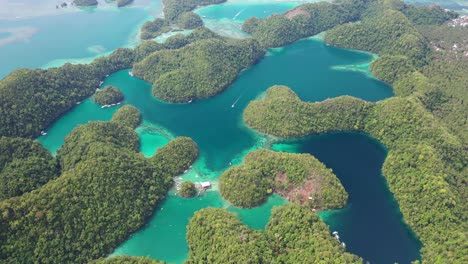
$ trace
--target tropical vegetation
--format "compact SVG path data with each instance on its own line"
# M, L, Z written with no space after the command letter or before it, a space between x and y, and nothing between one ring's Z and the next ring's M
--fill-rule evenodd
M111 122L114 122L119 123L132 128L136 128L141 122L142 117L140 112L136 107L129 105L125 105L116 111L112 117Z
M40 144L29 139L19 138L14 138L0 137L0 200L6 199L12 197L21 195L27 192L33 191L59 175L59 167L55 158Z
M426 110L422 102L414 96L392 98L373 103L350 97L340 97L316 103L302 102L288 87L277 86L269 89L263 99L251 102L244 112L244 120L249 126L262 132L282 137L297 137L312 134L346 130L365 132L378 139L389 148L389 153L382 169L390 188L399 204L405 220L424 244L422 251L424 261L432 260L436 263L449 262L453 263L462 262L468 248L463 240L466 227L466 203L463 204L467 169L466 151L460 139L450 133L443 123Z
M180 186L179 195L185 198L189 198L195 196L197 192L197 190L194 183L190 181L185 181L187 182L183 182Z
M97 104L102 105L108 105L115 104L121 102L124 98L124 96L122 92L117 88L113 86L110 85L105 87L101 90L97 90L93 97L94 100Z
M243 165L232 167L222 174L220 181L220 192L223 197L234 205L241 207L253 207L264 203L268 196L274 192L284 196L290 201L300 203L308 206L312 209L322 210L329 209L335 209L343 207L346 203L348 196L340 182L333 173L314 157L308 154L293 154L276 152L263 149L248 153L246 157Z
M362 259L345 251L336 239L331 236L327 226L317 215L308 208L297 204L291 204L274 208L265 232L251 229L243 224L232 214L222 209L209 208L200 210L192 217L188 226L187 239L189 246L189 259L186 263L302 263L306 260L311 263L362 263Z
M221 92L230 84L234 81L241 70L257 62L263 56L264 51L260 46L257 41L251 39L241 40L237 40L226 38L214 38L197 41L180 49L172 50L163 50L154 52L140 62L136 63L133 71L136 76L145 80L153 84L153 95L162 100L172 102L186 102L196 99L211 97Z
M59 159L62 165L62 171L60 176L32 192L26 193L21 196L0 201L0 261L8 263L61 263L74 262L84 263L108 254L133 232L142 226L151 214L156 203L162 200L173 183L172 178L187 169L197 157L198 150L196 144L188 138L177 138L159 150L154 157L147 159L137 152L138 138L133 129L113 122L94 122L76 128L66 139L66 143L59 151Z

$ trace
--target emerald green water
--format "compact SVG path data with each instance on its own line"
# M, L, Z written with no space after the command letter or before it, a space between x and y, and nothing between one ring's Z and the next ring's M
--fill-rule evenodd
M281 197L273 196L261 207L248 210L232 207L220 197L217 191L217 178L231 164L239 164L247 152L269 144L266 139L247 128L242 121L242 113L249 102L259 96L269 87L275 84L289 85L304 101L318 101L342 95L351 95L371 101L381 100L392 95L391 89L383 83L374 79L363 73L372 58L369 54L330 47L318 39L307 39L280 49L273 50L256 65L241 73L238 79L224 92L216 97L187 104L168 104L151 97L151 85L139 79L130 77L127 69L113 74L106 79L104 83L119 87L125 95L124 104L132 104L141 111L145 122L137 131L142 141L141 150L145 156L152 156L156 147L164 146L174 136L188 136L194 139L200 147L200 158L189 172L177 180L212 181L214 189L195 199L182 199L171 191L167 199L157 207L147 225L121 245L112 255L130 255L147 256L180 264L186 258L188 251L185 239L186 224L195 211L207 207L220 207L235 212L244 223L256 229L264 229L273 207L285 203ZM419 245L402 222L398 208L380 175L380 168L385 157L385 153L376 142L364 137L360 138L346 134L335 141L333 135L322 147L330 150L335 163L368 169L357 174L366 176L365 181L355 177L356 173L349 169L341 173L319 152L313 153L336 172L350 194L350 203L347 208L323 217L332 228L341 232L349 250L369 260L385 263L399 260L401 264L418 258ZM38 139L52 152L63 144L63 139L76 125L85 123L89 120L108 120L117 108L102 109L88 99L58 120L47 130L48 134ZM313 145L309 150L306 143L290 142L288 146L295 151L308 152L315 150ZM380 223L365 235L362 227L371 226L362 219ZM365 195L362 199L354 199L355 195L361 193L378 193L380 199ZM363 163L358 163L354 158L364 155ZM299 145L304 144L305 150L297 150ZM352 179L353 184L347 184L345 179ZM368 201L373 201L373 206L369 208Z
M277 84L288 85L305 101L318 101L342 95L350 95L370 101L376 101L392 96L391 88L369 75L368 68L373 56L365 53L329 47L316 37L298 42L283 48L271 50L258 64L242 72L239 77L227 90L216 97L187 104L168 104L157 100L151 96L151 85L139 79L130 77L127 70L114 73L104 80L104 85L113 85L120 88L125 96L123 104L132 104L142 112L144 123L136 129L141 141L140 151L148 158L175 136L189 136L199 144L200 157L186 174L179 176L176 180L209 181L213 184L212 190L204 193L199 197L191 199L179 198L172 189L165 200L157 206L147 224L116 249L112 255L148 256L169 262L180 263L186 259L188 250L185 238L187 223L195 211L207 207L225 208L234 213L246 224L255 229L264 229L273 207L287 203L284 199L275 195L270 197L266 203L259 207L247 210L234 207L222 199L218 192L217 179L229 166L241 163L245 155L250 151L271 145L266 138L247 128L242 121L242 112L250 101L258 97L269 87ZM382 263L392 263L396 260L403 264L418 258L419 244L401 221L401 213L379 172L386 153L378 143L365 136L345 133L320 136L305 140L272 145L275 149L312 153L334 170L350 195L350 202L344 210L322 213L322 218L335 230L339 231L349 250L373 262ZM109 120L119 106L102 109L88 98L57 120L47 130L48 134L37 139L54 154L63 143L64 137L76 126L94 120ZM197 10L215 25L227 19L241 21L252 15L259 17L282 12L299 3L252 4L236 3L208 7ZM236 36L235 30L230 32L220 27L215 30Z

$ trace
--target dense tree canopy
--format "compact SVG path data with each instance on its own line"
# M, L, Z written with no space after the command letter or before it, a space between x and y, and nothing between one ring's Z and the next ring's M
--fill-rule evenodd
M183 182L180 186L180 190L178 191L181 197L188 198L195 196L197 194L197 190L194 183L190 181L185 181L187 182Z
M192 218L188 226L187 238L189 246L189 259L186 263L302 263L306 260L312 263L362 263L361 259L344 251L335 238L331 236L327 226L321 221L319 217L308 208L295 204L290 204L273 209L273 212L265 232L253 230L244 225L233 215L222 209L209 208L198 211Z
M155 38L160 35L167 32L171 31L172 29L169 24L165 19L159 18L157 18L152 21L149 21L144 24L143 25L141 29L140 36L141 40L146 40Z
M348 97L341 97L317 103L304 103L287 87L278 86L269 89L264 99L251 102L244 112L245 123L261 132L284 137L294 137L340 130L350 130L366 132L378 139L388 147L390 151L384 166L383 171L390 188L399 204L405 220L423 242L423 259L438 259L458 263L465 255L467 248L460 244L466 225L466 204L462 202L465 196L466 178L466 151L458 138L450 134L446 128L424 108L423 104L415 97L389 99L375 103L370 103Z
M252 18L247 20L243 26L243 30L249 33L265 47L280 47L306 37L314 35L344 23L357 20L365 9L368 1L364 0L343 0L330 3L328 2L310 3L301 5L281 15L273 15L267 18L263 19Z
M203 22L199 15L198 15L193 12L186 12L184 13L178 17L177 22L176 22L179 27L185 29L192 29L197 28L203 26Z
M115 112L111 120L113 122L119 123L132 128L136 128L141 122L142 117L140 112L136 107L129 105L125 105Z
M106 75L122 69L131 68L133 63L133 51L128 49L119 49L106 57L102 57L87 65L78 65L66 64L61 67L44 70L36 69L20 69L14 71L0 81L0 123L0 135L7 136L35 137L54 120L79 102L90 96L94 93L100 82Z
M201 40L177 50L165 50L154 52L142 61L134 65L134 74L138 77L143 79L153 84L153 95L163 100L171 102L186 102L194 99L211 97L223 91L237 76L241 70L253 64L263 56L264 52L257 41L251 39L241 40L237 40L224 38L211 39Z
M94 122L77 128L67 137L65 145L59 152L60 158L64 166L61 176L51 181L35 191L0 202L0 260L10 263L24 262L31 263L60 263L75 262L84 263L90 260L101 257L109 253L133 232L140 228L151 214L156 203L162 199L172 184L172 178L188 168L196 158L198 150L194 142L187 138L178 138L159 150L153 158L145 159L141 154L136 152L137 136L131 128L112 122Z
M121 102L124 98L124 96L122 92L117 88L113 86L107 86L100 90L96 91L95 95L93 97L94 100L97 104L102 105L108 105L115 104Z
M335 209L343 207L347 200L347 194L336 176L319 161L309 154L295 154L275 152L267 150L257 150L248 154L243 165L233 167L227 170L220 178L220 192L222 196L236 206L245 207L252 207L257 206L264 202L271 193L275 192L286 197L289 201L305 204L314 209Z
M21 195L26 192L34 190L55 178L59 175L59 168L55 158L51 156L49 152L38 143L29 139L0 137L0 200Z

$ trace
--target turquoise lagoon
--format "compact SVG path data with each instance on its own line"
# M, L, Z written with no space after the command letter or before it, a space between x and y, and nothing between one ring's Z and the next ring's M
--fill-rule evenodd
M331 229L339 231L349 250L372 262L383 263L406 263L419 257L420 244L402 221L401 214L381 174L381 166L386 153L378 143L366 136L348 133L330 134L278 143L247 128L242 121L242 113L249 102L260 96L269 87L277 84L290 86L304 101L318 101L343 95L351 95L370 101L378 101L392 96L391 88L369 75L368 66L373 56L366 53L330 47L317 38L310 38L282 48L272 50L256 65L242 72L239 77L227 90L216 97L187 104L170 104L159 101L151 96L151 85L128 74L129 70L117 72L105 79L104 85L113 85L119 87L125 95L124 103L134 105L142 112L144 123L136 130L141 140L141 152L147 157L151 156L171 139L178 136L188 136L195 140L200 148L200 157L189 172L180 176L178 180L210 180L213 184L213 189L196 198L183 200L171 190L164 202L157 206L147 224L116 249L112 255L127 255L146 256L180 264L187 258L188 250L185 238L187 223L195 211L207 207L225 208L234 213L246 224L255 229L264 229L273 207L287 202L280 197L273 194L263 206L247 210L234 207L222 199L218 193L217 179L229 166L239 164L247 152L263 147L271 147L279 151L288 151L314 154L336 173L350 195L348 206L342 210L322 213L321 217L330 225ZM9 62L0 72L2 76L12 69L18 67L34 67L58 65L73 58L85 58L99 56L122 46L130 46L139 26L151 17L150 11L158 10L156 0L152 9L135 7L119 10L110 8L67 13L53 17L34 17L25 21L0 20L0 27L7 28L18 26L26 36L30 33L29 42L20 42L5 44L0 48L0 58ZM250 16L262 17L275 13L281 13L302 2L250 3L239 1L231 1L223 5L207 7L197 10L210 28L226 35L246 37L239 33L240 23ZM66 135L75 127L93 120L109 120L118 107L102 109L91 100L87 99L62 116L47 129L48 134L37 139L54 154L60 148ZM81 28L77 21L87 16L95 22ZM11 30L1 34L2 38L9 37L13 34ZM42 33L38 28L48 30L49 34ZM75 19L75 28L68 23ZM25 53L18 56L11 56L21 51ZM123 25L111 27L118 22ZM75 34L79 31L87 34Z

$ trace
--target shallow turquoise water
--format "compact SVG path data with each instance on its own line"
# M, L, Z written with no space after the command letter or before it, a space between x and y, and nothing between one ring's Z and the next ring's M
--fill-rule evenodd
M140 26L154 15L161 12L161 0L154 0L149 6L136 6L129 8L111 8L65 13L54 15L8 20L0 19L0 31L7 30L15 36L14 40L3 43L2 39L8 38L0 35L0 79L16 68L34 68L59 66L66 62L89 62L91 58L106 54L120 47L131 46L138 42L137 35ZM55 4L50 7L55 9Z
M151 97L151 85L128 75L128 70L117 72L106 78L104 85L113 85L120 88L125 95L124 104L133 104L143 113L144 124L136 129L141 141L140 151L147 157L154 155L157 148L163 146L172 138L178 136L188 136L195 140L200 148L200 158L186 174L179 176L176 180L209 181L213 184L212 190L192 199L179 198L172 190L164 202L158 205L147 225L133 235L111 255L126 255L147 256L171 262L180 263L187 257L188 249L185 239L187 223L195 211L207 207L225 208L234 213L246 224L255 229L263 229L270 216L271 208L286 203L280 196L271 196L263 206L246 210L233 207L219 196L217 182L219 175L231 165L239 164L249 151L268 145L267 139L247 128L242 121L242 112L250 101L258 97L269 87L276 84L288 85L305 101L318 101L342 95L351 95L370 101L376 101L392 96L391 88L369 76L368 67L373 55L330 47L318 39L307 39L283 48L273 50L256 65L241 73L238 79L224 92L216 97L187 104L166 104ZM350 203L347 208L334 212L326 212L321 215L333 230L338 230L349 250L377 263L391 263L395 260L405 263L418 257L419 244L401 221L401 216L380 172L385 153L379 144L365 136L345 133L308 138L308 140L273 146L277 149L312 153L334 170L350 195ZM225 25L239 25L241 21L252 15L259 17L283 12L298 3L256 4L229 3L224 5L208 7L198 10L208 25L221 25L213 30L230 35L239 32L226 30ZM63 144L63 139L74 127L92 120L109 120L118 107L102 109L88 98L47 128L48 134L37 139L53 153ZM90 50L100 50L96 45Z
M349 194L349 200L347 206L342 210L324 212L320 214L332 231L338 231L340 238L347 246L347 250L360 256L371 263L408 263L419 258L419 252L421 245L402 221L402 217L397 204L387 186L385 179L382 175L381 169L387 153L385 148L378 142L363 134L351 133L331 133L320 135L274 144L273 149L280 151L299 153L309 153L313 155L334 171Z
M147 125L157 126L157 129L137 129L142 140L142 152L147 156L154 154L154 148L166 144L168 136L188 136L194 139L200 147L200 158L189 172L178 180L211 181L214 185L213 190L196 199L183 199L171 193L169 197L156 209L147 226L135 234L113 253L116 255L145 255L172 262L180 263L187 257L187 249L185 238L185 226L195 211L208 206L225 208L238 214L244 223L256 229L262 229L267 223L272 206L283 204L284 200L277 196L270 198L269 202L259 208L245 210L233 207L221 199L217 191L217 178L231 164L239 164L246 153L265 145L266 139L245 127L242 121L242 113L249 102L259 96L269 87L276 84L288 85L305 101L318 101L342 95L351 95L371 101L375 101L386 98L392 95L390 87L362 72L364 66L373 58L369 54L330 47L318 39L307 39L280 49L273 50L256 65L241 73L238 79L224 92L213 98L194 102L190 104L168 104L151 97L151 85L141 80L129 76L128 70L117 72L106 79L104 85L113 85L120 88L125 95L124 104L132 104L140 110ZM85 123L90 119L108 120L117 108L100 108L89 100L82 103L58 120L47 130L48 135L38 139L51 150L57 150L63 142L63 137L71 131L75 125ZM375 185L377 191L388 192L385 186ZM379 244L368 245L368 251L373 251ZM83 113L90 112L90 116L86 117ZM341 217L334 217L338 223ZM359 252L367 258L366 252ZM396 212L388 210L389 215ZM396 211L397 219L401 216ZM400 254L398 247L395 253ZM365 211L367 215L373 211Z
M272 3L272 1L231 1L218 5L207 6L196 10L195 12L201 16L206 26L212 30L222 35L229 36L240 37L240 38L248 36L246 33L241 30L241 26L246 19L253 17L263 18L275 14L280 14L285 12L288 10L306 2L317 2L321 0L310 0L306 1L287 1Z

